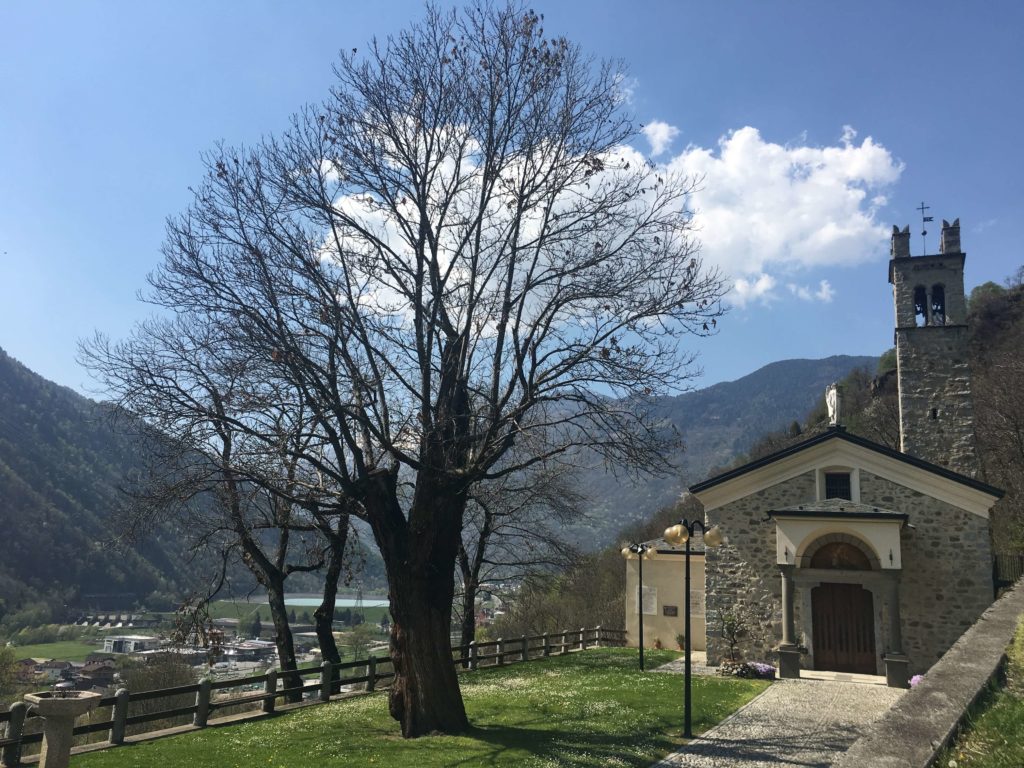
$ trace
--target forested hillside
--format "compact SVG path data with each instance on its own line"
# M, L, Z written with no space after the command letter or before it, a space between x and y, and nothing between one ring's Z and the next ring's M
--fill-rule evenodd
M134 466L132 439L113 433L100 405L41 378L0 350L0 529L3 543L0 558L0 615L40 601L58 612L65 607L124 607L142 603L168 603L182 588L182 550L172 529L157 531L138 549L115 550L109 518L120 501L117 489Z

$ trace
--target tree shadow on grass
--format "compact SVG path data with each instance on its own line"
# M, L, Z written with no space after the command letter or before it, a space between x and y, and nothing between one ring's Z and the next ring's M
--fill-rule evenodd
M745 764L757 765L774 764L807 768L829 768L837 756L848 749L854 739L823 729L815 734L804 733L769 737L734 739L715 737L696 740L680 749L682 755L671 763L674 765L701 768L722 765Z
M508 751L519 751L555 764L567 766L649 766L653 759L677 747L679 743L666 734L649 733L634 739L620 735L565 728L534 729L533 727L503 726L473 726L464 735L486 745L486 749L473 751L472 755L451 765L480 765L484 766L509 765Z

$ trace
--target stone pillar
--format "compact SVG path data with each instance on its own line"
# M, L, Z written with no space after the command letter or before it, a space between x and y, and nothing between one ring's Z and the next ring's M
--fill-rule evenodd
M795 565L785 564L779 566L781 578L782 598L782 640L779 646L775 649L779 656L779 678L795 679L800 677L800 657L807 650L797 646L794 615L794 589L793 576Z
M125 737L127 712L129 701L129 692L126 688L121 688L116 691L115 698L115 702L112 714L112 720L111 727L108 734L108 741L113 745L119 745L123 743Z
M277 670L268 671L265 683L265 697L262 703L262 711L269 714L275 711L277 685Z
M901 616L900 611L899 577L898 572L891 571L891 577L887 586L887 594L889 625L889 632L888 645L891 653L903 654L902 643Z
M209 718L212 684L210 677L203 677L199 683L199 688L196 698L196 712L194 716L193 723L196 727L206 727Z
M886 592L887 611L889 619L887 645L889 650L883 657L886 674L886 679L888 687L909 688L909 658L903 653L901 623L899 585L899 571L890 571Z
M779 565L781 575L782 617L782 646L795 645L794 598L793 572L795 565Z
M6 738L8 741L0 751L0 765L4 768L14 768L21 765L21 754L22 750L21 739L23 732L24 721L27 713L27 705L24 701L14 702L10 707Z
M326 702L330 700L332 681L333 666L331 662L326 659L322 661L319 685L319 701Z
M371 654L368 658L367 662L366 671L367 680L365 688L366 692L371 692L375 691L377 674L376 669L376 660L375 656Z

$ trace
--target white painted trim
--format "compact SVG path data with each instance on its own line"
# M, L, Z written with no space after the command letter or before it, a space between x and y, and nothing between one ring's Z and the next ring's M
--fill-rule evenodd
M857 469L857 496L860 495L860 471L865 471L987 519L998 497L921 468L836 437L795 453L695 494L708 512L804 474L813 471L818 485L818 471L830 467L848 467Z

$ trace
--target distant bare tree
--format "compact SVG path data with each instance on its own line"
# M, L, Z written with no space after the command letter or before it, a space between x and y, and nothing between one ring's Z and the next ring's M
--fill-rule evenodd
M112 413L150 433L143 450L147 471L129 491L130 501L120 517L126 538L141 539L154 520L175 514L190 538L193 553L212 552L221 568L209 593L191 596L182 635L206 636L205 606L221 590L231 558L238 557L266 590L280 663L289 689L301 686L285 601L285 581L291 573L315 571L328 565L324 599L329 599L332 613L318 620L318 637L324 623L328 627L322 650L327 660L341 660L330 627L348 529L348 512L335 509L332 515L322 514L319 481L301 475L294 442L307 439L302 436L302 413L279 388L271 399L260 399L251 383L261 375L252 362L231 356L214 330L185 316L174 320L151 320L139 326L130 340L114 345L100 335L81 345L81 361L97 374L120 408ZM237 426L241 418L248 419L245 430ZM293 701L302 697L298 691L287 695ZM329 506L337 506L335 494Z
M541 469L478 484L471 491L457 563L459 586L461 629L460 645L466 645L476 638L475 603L481 589L502 582L519 582L531 574L548 573L567 566L577 559L578 551L567 539L565 529L569 524L585 520L585 496L576 487L567 472Z

